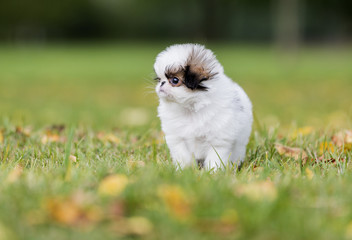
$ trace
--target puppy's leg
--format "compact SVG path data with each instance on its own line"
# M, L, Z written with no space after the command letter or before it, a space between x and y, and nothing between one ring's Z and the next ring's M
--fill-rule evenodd
M173 161L177 169L177 170L182 169L188 166L192 165L193 161L192 156L192 154L188 149L185 143L181 141L170 141L173 143L168 144Z
M233 162L238 168L241 165L244 160L246 152L246 145L242 144L235 144L235 147L234 145L233 150L231 156L231 162Z
M230 152L229 148L219 147L215 147L211 149L210 149L204 162L204 168L207 170L211 170L216 171L216 170L225 168L228 164L228 162L231 156L231 152Z

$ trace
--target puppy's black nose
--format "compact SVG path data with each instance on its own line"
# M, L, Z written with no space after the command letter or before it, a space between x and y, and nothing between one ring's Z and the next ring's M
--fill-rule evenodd
M166 81L161 82L161 85L159 86L163 86L164 85Z

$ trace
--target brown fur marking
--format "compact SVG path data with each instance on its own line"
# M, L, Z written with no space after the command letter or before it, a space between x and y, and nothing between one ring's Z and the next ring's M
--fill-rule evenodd
M200 83L207 80L208 80L215 76L217 73L213 71L217 62L214 56L212 54L210 58L208 53L207 55L207 50L203 48L193 48L186 62L185 66L177 66L173 65L169 66L165 69L165 75L168 79L171 84L172 77L177 77L180 81L180 83L172 86L177 87L182 85L182 84L189 88L193 90L206 90L207 88Z

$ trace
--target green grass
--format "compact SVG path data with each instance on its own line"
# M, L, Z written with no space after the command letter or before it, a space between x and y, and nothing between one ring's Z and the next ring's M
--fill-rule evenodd
M344 151L333 144L334 150L321 153L320 147L341 129L352 129L352 67L352 49L305 48L296 53L283 53L274 48L261 46L235 46L228 44L210 44L230 77L234 78L248 93L252 100L257 118L247 152L247 159L240 171L235 174L229 169L212 174L192 167L178 173L173 166L156 117L157 99L151 88L153 58L164 48L165 44L131 44L122 43L114 45L62 45L41 47L0 46L0 134L0 192L0 239L166 239L352 239L352 181L351 150ZM275 143L304 149L308 155L308 162L278 154ZM304 133L299 127L311 126L312 131ZM322 154L327 161L311 162ZM112 175L118 182L109 183L106 177ZM103 184L108 184L108 195L102 193ZM114 194L114 187L121 187L121 192ZM122 183L125 175L128 180L127 186ZM295 130L303 133L295 136ZM63 124L63 128L54 124Z

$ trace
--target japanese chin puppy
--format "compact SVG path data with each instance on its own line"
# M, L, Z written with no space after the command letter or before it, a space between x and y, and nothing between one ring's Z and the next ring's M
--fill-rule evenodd
M209 170L216 170L224 167L230 163L235 163L238 167L244 160L253 120L251 102L242 88L225 75L223 67L218 61L212 51L199 44L182 44L169 46L157 56L154 66L157 81L156 92L159 98L158 115L161 120L161 126L174 163L179 170L195 163Z

